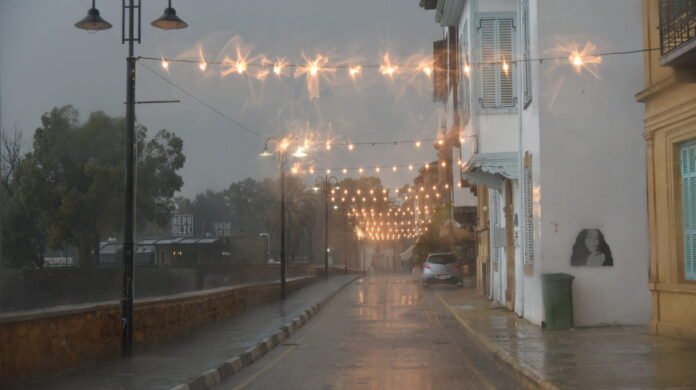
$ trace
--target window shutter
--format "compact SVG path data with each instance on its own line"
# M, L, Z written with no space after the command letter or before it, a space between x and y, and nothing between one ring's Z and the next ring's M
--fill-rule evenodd
M497 81L496 72L497 68L496 43L496 19L481 19L480 24L481 53L482 57L481 73L482 81L481 106L484 108L497 108L497 101L496 97L497 85Z
M462 76L460 82L460 102L463 113L470 113L470 107L469 76L464 71L464 66L466 65L470 66L468 40L468 23L465 22L462 35L460 37L460 52L461 60L458 68ZM463 120L463 124L466 124L467 120Z
M481 18L479 22L479 28L481 52L481 92L480 103L482 108L501 108L514 107L516 102L514 91L512 61L514 33L514 22L512 18L503 18L491 17L489 18ZM504 71L502 64L504 60L508 65L508 72Z
M685 278L688 280L696 280L696 142L691 142L681 146L681 162L683 207L684 245L684 256Z
M529 10L528 1L525 0L522 5L523 41L524 47L523 52L523 56L525 71L524 78L524 103L526 107L532 100L531 71L530 53Z
M504 60L508 65L508 69L507 74L503 69L502 65L498 65L499 89L499 107L510 107L514 106L514 94L512 78L513 76L512 55L513 51L513 23L512 19L498 19L498 62L502 63Z
M433 101L446 103L448 96L447 71L447 41L445 40L433 41Z
M529 265L533 264L534 260L533 223L533 179L530 159L530 155L527 153L523 174L523 211L523 235L524 264Z

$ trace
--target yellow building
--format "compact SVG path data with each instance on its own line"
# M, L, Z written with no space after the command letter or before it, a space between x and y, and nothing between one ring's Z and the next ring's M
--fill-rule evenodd
M696 340L696 0L644 0L644 29L645 55L645 81L646 89L637 94L637 100L645 104L645 133L647 161L648 207L650 230L650 274L649 287L652 293L652 318L650 326L652 334Z

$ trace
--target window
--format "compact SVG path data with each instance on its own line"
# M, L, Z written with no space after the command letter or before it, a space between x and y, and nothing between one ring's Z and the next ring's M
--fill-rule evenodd
M523 0L521 6L522 19L523 49L524 79L524 107L526 108L532 100L531 69L530 52L529 9L528 0Z
M460 98L461 110L463 114L468 114L470 111L470 97L469 84L470 64L469 55L468 32L468 23L465 23L460 39L460 59L459 70L461 75L460 82ZM463 124L466 124L467 120L462 120ZM464 117L468 119L468 115Z
M479 31L481 54L481 96L479 100L482 108L488 109L511 108L517 104L514 95L514 91L512 59L514 35L514 22L512 17L492 17L484 16L479 21Z
M525 154L522 182L523 190L523 205L522 210L523 216L523 240L524 262L525 267L527 268L531 267L534 261L533 223L533 180L531 160L531 155L528 153Z
M696 62L696 0L659 0L660 26L659 24L661 51L662 56L660 60L661 65L680 66L693 66Z
M682 145L680 149L680 161L682 185L682 209L683 213L682 217L684 234L683 238L684 242L684 274L686 280L696 280L696 141L692 141Z

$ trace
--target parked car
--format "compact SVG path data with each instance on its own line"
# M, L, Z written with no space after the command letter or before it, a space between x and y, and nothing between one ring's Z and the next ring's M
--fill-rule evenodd
M457 260L454 254L450 253L432 253L427 256L426 260L423 264L421 280L424 288L431 284L455 284L459 287L463 286L462 276L463 277L461 264Z

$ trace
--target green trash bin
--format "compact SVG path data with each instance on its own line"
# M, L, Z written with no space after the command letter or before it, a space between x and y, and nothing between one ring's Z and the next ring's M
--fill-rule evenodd
M562 273L541 274L542 284L543 300L545 312L545 328L549 330L565 330L573 327L572 281L574 276Z

